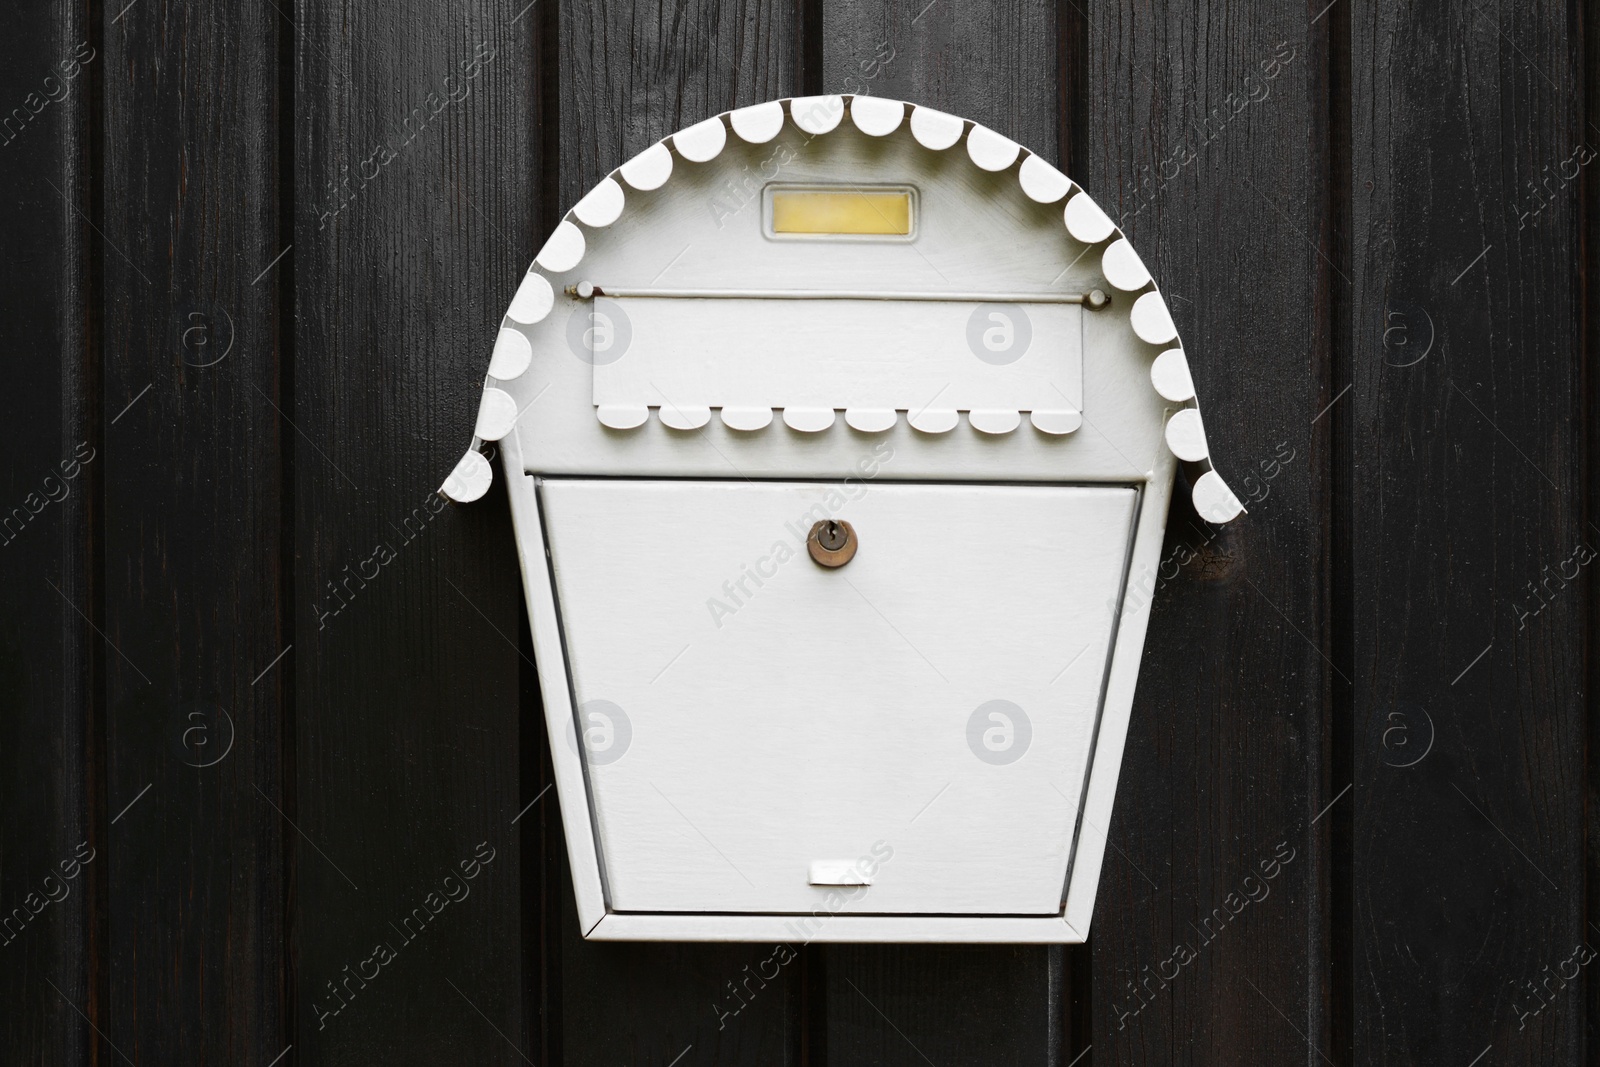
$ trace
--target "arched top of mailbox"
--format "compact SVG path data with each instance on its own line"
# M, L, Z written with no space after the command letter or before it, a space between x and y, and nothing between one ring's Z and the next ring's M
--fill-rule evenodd
M481 498L493 477L480 447L511 432L521 412L515 398L500 385L520 378L532 363L534 351L522 329L543 321L557 303L557 285L579 299L634 297L659 301L670 297L752 299L806 297L842 307L852 300L1002 301L1076 305L1118 316L1152 354L1148 378L1160 397L1178 407L1167 420L1164 437L1176 458L1205 468L1192 492L1201 517L1222 524L1242 513L1242 505L1213 468L1192 379L1176 327L1151 275L1127 239L1088 194L1046 160L990 129L927 107L875 97L823 96L772 101L723 113L666 137L619 167L573 206L536 256L507 311L488 370L472 444L439 491L460 504ZM1060 205L1064 232L1099 258L1100 274L1113 292L1002 294L733 290L680 292L652 287L607 288L605 278L566 284L583 262L590 240L585 233L610 227L627 217L630 190L646 195L672 182L680 163L705 164L722 155L732 137L755 146L775 140L790 122L810 140L833 131L846 121L871 138L908 138L940 154L963 144L971 165L993 175L1013 174L1015 195L1037 205ZM919 405L898 400L886 385L865 400L820 398L804 389L778 402L641 403L636 395L613 404L596 389L596 418L611 430L628 431L644 425L654 407L662 424L682 430L704 427L716 407L728 428L754 432L772 424L776 408L785 424L798 432L821 433L835 425L836 410L855 431L880 432L894 427L902 411L911 427L926 434L954 431L964 411L971 430L986 434L1012 433L1029 421L1033 432L1054 435L1076 432L1083 418L1069 398L1011 406L1003 389L996 394L991 367L987 380L973 384L973 399ZM869 226L874 240L893 240L896 229L910 234L916 207L915 190L872 189L886 198L877 213L902 220L888 227ZM827 212L839 205L808 206L798 188L794 210ZM770 238L775 216L769 207L767 223Z

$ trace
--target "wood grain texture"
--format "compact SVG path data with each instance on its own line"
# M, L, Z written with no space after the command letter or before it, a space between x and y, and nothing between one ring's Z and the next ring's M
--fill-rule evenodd
M294 8L294 396L283 404L295 438L295 690L297 711L296 872L296 1060L303 1063L519 1062L538 1051L537 1021L527 1018L523 957L519 746L522 653L516 644L522 602L504 497L497 492L478 509L448 509L434 493L468 440L497 325L526 268L538 213L537 21L524 2L469 8L417 5L388 8L303 4Z
M801 946L785 943L714 944L597 942L583 940L575 923L570 871L559 854L549 865L565 898L566 919L561 926L561 1035L559 1063L571 1065L628 1063L781 1065L799 1063L802 975Z
M104 34L105 194L105 633L114 653L107 658L107 766L110 1000L102 1029L121 1054L134 1059L269 1061L287 1047L282 946L286 919L281 802L282 672L261 673L282 652L280 420L271 403L278 379L278 319L273 285L251 282L276 252L276 19L270 12L186 4L130 7Z
M800 59L799 18L794 0L689 0L671 5L636 1L598 4L561 0L559 85L560 147L560 200L563 211L579 200L596 182L654 142L724 110L800 93L797 81Z
M907 100L972 120L1017 141L1055 164L1060 150L1058 100L1058 29L1054 3L1037 0L991 5L959 4L944 0L855 0L823 6L823 93L855 93Z
M1351 402L1355 702L1353 1060L1363 1063L1469 1062L1494 1046L1484 1063L1540 1064L1583 1061L1586 1025L1581 973L1597 937L1583 910L1586 706L1586 568L1600 535L1584 515L1580 182L1590 182L1599 135L1581 108L1583 46L1573 5L1488 3L1466 10L1353 7L1351 40L1353 197L1354 349Z
M0 391L0 670L0 999L0 1062L86 1064L93 1048L110 1054L78 1012L99 1015L104 1000L90 973L92 954L99 949L94 909L104 865L103 814L96 813L93 763L97 670L108 651L79 610L97 616L91 533L104 448L98 432L96 383L87 311L91 304L89 125L92 79L78 56L96 54L79 9L51 0L8 5L0 14L0 243L0 290L10 295L0 326L7 362L6 387ZM87 869L75 857L94 855Z
M941 1066L1003 1062L1049 1064L1064 1062L1064 950L1041 947L887 946L828 946L819 950L826 1015L826 1056L833 1063L920 1064L930 1059ZM913 0L825 5L822 16L823 90L902 98L982 123L1055 162L1060 142L1056 105L1057 29L1053 5L1037 2L988 8ZM903 1032L898 1037L879 1011Z
M1345 281L1325 250L1329 183L1324 27L1303 8L1242 9L1191 0L1097 7L1088 10L1088 101L1074 117L1075 177L1121 225L1164 290L1205 405L1212 457L1252 512L1219 531L1198 520L1180 487L1169 517L1167 555L1159 574L1133 578L1153 610L1092 935L1095 1063L1318 1063L1328 1054L1323 986L1330 932L1324 911L1328 825L1312 822L1338 789L1323 777L1332 685L1344 684L1328 658L1327 562L1322 548L1328 491L1327 419L1316 419L1329 400L1328 293Z
M1600 747L1595 744L1597 718L1595 711L1596 678L1600 676L1600 659L1588 655L1585 674L1588 741L1583 776L1586 813L1584 906L1589 917L1600 913L1600 819L1595 818L1597 799L1592 784L1600 779ZM1596 333L1588 328L1587 310L1578 337L1584 374L1582 422L1586 429L1584 474L1588 501L1595 500L1600 477L1591 458L1600 453L1600 427L1591 416L1600 402L1600 380L1587 368L1592 367L1596 345ZM1600 271L1594 267L1595 250L1600 247L1600 183L1589 181L1582 184L1579 218L1582 229L1582 308L1600 307ZM1586 17L1583 26L1583 99L1587 123L1600 109L1600 24ZM1600 983L1587 982L1582 995L1587 1018L1584 1037L1585 1052L1592 1056L1593 1035L1600 1032ZM1591 647L1594 634L1600 629L1600 598L1593 596L1593 582L1584 588L1584 616L1588 630L1585 647ZM1592 521L1593 505L1585 504L1585 522Z
M724 110L797 93L801 51L796 7L788 0L739 0L728 5L699 0L680 5L625 3L599 5L563 0L559 9L560 200L563 210L581 198L599 179L660 138ZM558 856L564 904L560 981L562 1062L575 1065L681 1059L678 1065L792 1063L798 1053L798 961L769 965L767 987L743 1002L736 987L774 955L775 945L639 945L587 943L579 937L564 856Z
M1064 1003L1061 982L1065 949L1030 946L827 946L826 998L827 1062L864 1065L937 1064L1062 1064Z
M1192 0L955 5L946 0L692 0L685 3L287 4L232 8L169 0L90 6L23 0L0 11L0 276L7 375L0 404L0 1063L756 1064L1583 1063L1600 1003L1584 951L1600 934L1582 908L1596 892L1586 818L1593 589L1587 313L1600 215L1591 13L1570 4L1228 6ZM440 510L432 493L466 443L500 315L549 228L599 178L656 139L726 108L803 92L907 97L979 121L1065 167L1130 234L1183 332L1214 458L1251 510L1222 533L1202 524L1177 493L1163 570L1140 592L1154 614L1089 947L586 943L577 928L503 489L473 508Z

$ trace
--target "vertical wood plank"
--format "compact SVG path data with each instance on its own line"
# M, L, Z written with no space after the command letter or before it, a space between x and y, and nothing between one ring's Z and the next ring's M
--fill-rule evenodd
M1354 1061L1377 1065L1421 1062L1582 1063L1587 1037L1582 972L1597 937L1583 910L1585 810L1587 566L1600 537L1584 512L1581 189L1590 185L1600 134L1582 111L1583 49L1576 5L1541 2L1451 8L1357 5L1351 15L1353 211L1353 599L1355 620Z
M1152 578L1153 608L1093 927L1093 1054L1096 1063L1312 1063L1329 1056L1324 988L1329 938L1325 896L1328 824L1315 818L1344 784L1324 781L1333 686L1346 684L1329 659L1327 529L1329 401L1331 295L1347 278L1330 257L1326 24L1304 7L1242 8L1200 0L1165 0L1147 5L1099 5L1087 10L1088 101L1074 125L1075 177L1124 228L1159 282L1181 332L1205 408L1212 456L1251 511L1220 532L1197 519L1182 490L1171 510L1163 571Z
M796 94L801 52L798 11L793 0L737 0L727 3L699 0L667 5L635 1L598 5L561 0L559 37L560 199L563 214L603 176L659 139L726 109Z
M1033 946L900 945L860 946L829 945L822 953L826 963L827 1063L889 1065L934 1064L1000 1064L1053 1065L1068 1062L1062 1058L1064 948Z
M525 1015L519 809L520 585L504 496L457 511L434 494L467 443L496 326L527 264L537 212L536 14L524 0L483 5L299 3L294 11L294 396L283 404L295 436L296 642L296 906L292 946L297 965L296 1055L302 1063L522 1063L538 1052L537 1024Z
M940 109L994 129L1053 161L1059 159L1061 118L1059 106L1059 29L1054 2L1030 0L988 7L937 0L856 0L823 6L823 91L903 99Z
M1590 329L1589 309L1600 307L1600 182L1584 181L1582 187L1579 223L1582 228L1583 284L1578 339L1583 367L1584 403L1580 418L1586 428L1584 528L1593 521L1595 495L1600 489L1600 471L1596 471L1595 457L1600 457L1600 427L1591 414L1600 409L1600 379L1589 369L1595 366L1596 332ZM1586 663L1584 703L1587 723L1584 798L1586 817L1584 906L1589 917L1600 914L1600 816L1594 784L1600 781L1600 715L1596 706L1596 678L1600 676L1600 660L1590 654ZM1594 116L1600 116L1600 25L1592 18L1583 19L1583 98L1585 128L1593 135ZM1594 1034L1600 1034L1600 983L1587 981L1582 995L1586 1015L1585 1052L1593 1056ZM1600 631L1600 597L1592 579L1579 586L1584 598L1583 617L1586 623L1585 648L1590 647L1596 633ZM1600 146L1600 141L1588 140L1590 146Z
M0 400L0 623L0 1003L0 1062L86 1064L94 1047L110 1054L78 1012L98 1016L101 1000L91 980L91 934L96 881L105 865L102 815L94 814L91 774L97 669L105 647L84 616L98 617L91 539L103 452L89 330L91 209L88 143L93 64L104 62L77 7L51 0L30 0L0 10L0 245L14 252L0 258L0 290L11 297L0 323L0 342L11 355Z
M560 5L560 199L563 212L604 175L662 137L726 109L798 93L802 46L797 36L799 15L793 0L740 0L725 4L694 0L684 4L610 3L602 5L563 0ZM795 1063L799 1048L797 948L768 945L625 944L586 942L579 936L564 855L553 856L565 905L561 943L561 1061L570 1065L657 1062L685 1067L703 1064Z
M561 928L562 1063L572 1065L627 1063L783 1065L800 1063L800 946L770 943L730 944L584 942L574 917L569 867L559 856L551 866L565 882L566 916Z
M827 1062L846 1064L1048 1064L1063 1062L1065 950L1033 946L850 946L821 946ZM986 125L1055 161L1060 151L1058 103L1058 28L1053 4L1041 0L989 7L910 0L880 0L823 6L823 90L899 98L936 107Z
M105 527L107 710L109 998L106 1032L121 1058L268 1063L285 1050L283 820L280 814L282 672L264 671L282 651L280 422L272 407L279 371L274 285L251 283L277 250L276 18L268 9L212 7L186 2L104 10Z

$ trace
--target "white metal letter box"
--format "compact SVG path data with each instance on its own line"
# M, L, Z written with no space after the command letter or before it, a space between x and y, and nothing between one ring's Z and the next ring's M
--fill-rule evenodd
M1156 570L1177 461L1195 463L1194 502L1202 518L1226 523L1243 509L1211 466L1189 371L1170 316L1144 264L1090 197L1041 158L987 129L930 109L874 97L776 100L709 119L641 152L579 201L536 257L501 325L471 447L442 489L460 503L480 498L492 482L484 442L497 442L515 523L579 914L586 937L607 939L1072 942L1087 934L1143 641L1145 612L1121 610L1129 583Z

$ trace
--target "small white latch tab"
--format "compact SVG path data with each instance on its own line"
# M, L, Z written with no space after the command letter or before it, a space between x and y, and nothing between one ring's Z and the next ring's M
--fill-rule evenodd
M815 886L867 886L872 884L872 877L863 873L855 860L822 860L811 862L809 869L809 884Z

